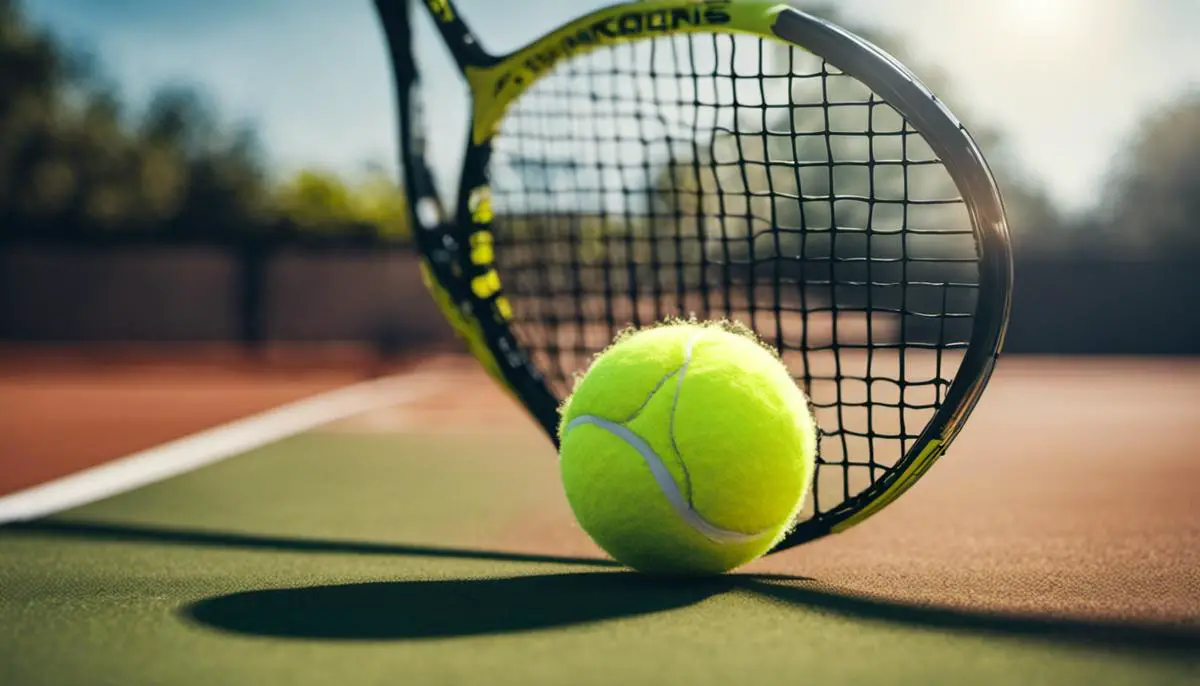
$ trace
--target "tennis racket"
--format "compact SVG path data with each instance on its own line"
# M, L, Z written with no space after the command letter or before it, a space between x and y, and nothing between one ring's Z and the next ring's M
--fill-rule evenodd
M1010 306L1012 254L1001 196L979 148L959 121L906 67L874 45L827 21L783 4L750 0L655 0L614 5L576 19L509 55L488 54L451 0L421 1L463 76L472 100L457 197L450 207L440 199L426 145L420 76L407 0L376 0L393 63L398 96L402 168L424 275L431 291L472 352L555 440L558 408L578 373L623 329L675 317L737 320L774 346L810 399L821 431L817 472L806 508L777 551L859 524L892 502L926 473L960 431L988 382L1003 342Z

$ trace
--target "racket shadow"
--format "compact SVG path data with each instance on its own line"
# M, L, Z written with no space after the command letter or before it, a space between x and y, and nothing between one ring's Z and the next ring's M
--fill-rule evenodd
M0 527L0 533L49 535L98 541L134 542L266 551L421 557L490 561L576 565L598 567L619 567L617 563L607 559L548 555L541 554L362 541L296 538L255 534L124 524L114 524L52 519L13 523Z
M923 605L862 595L794 582L782 577L775 579L761 577L747 580L743 588L780 602L799 608L829 612L849 618L969 634L1029 639L1058 644L1098 648L1105 650L1173 654L1193 660L1200 651L1200 627L1105 620L1087 620L1045 615L1008 613Z

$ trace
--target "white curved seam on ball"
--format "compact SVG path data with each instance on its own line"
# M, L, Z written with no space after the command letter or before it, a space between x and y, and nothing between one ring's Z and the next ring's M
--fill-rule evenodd
M675 416L682 390L683 382L691 362L694 348L696 343L704 332L697 332L688 342L685 348L683 362L678 371L677 381L668 421L668 434L671 444L671 448L679 464L684 476L687 499L687 506L694 511L693 491L690 472L681 452L678 447L675 436Z
M754 541L769 533L765 531L751 534L723 529L710 523L686 502L670 472L662 460L647 442L626 426L603 418L591 415L583 415L575 418L568 423L564 436L576 427L585 424L590 424L605 430L624 441L638 452L646 463L661 491L675 511L687 524L713 542L722 544L743 543Z

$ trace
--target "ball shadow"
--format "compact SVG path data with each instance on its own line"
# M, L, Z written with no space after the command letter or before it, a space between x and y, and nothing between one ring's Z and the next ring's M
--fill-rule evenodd
M218 630L244 635L333 640L423 639L470 636L546 629L653 613L684 607L735 587L737 583L727 578L696 580L658 580L623 571L500 578L381 582L248 591L205 599L183 608L180 613L189 621Z

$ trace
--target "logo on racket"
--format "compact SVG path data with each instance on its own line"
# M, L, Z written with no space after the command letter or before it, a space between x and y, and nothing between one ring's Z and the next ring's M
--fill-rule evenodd
M641 11L621 11L601 18L577 31L564 36L525 58L518 69L504 73L497 80L493 95L498 96L511 84L524 85L526 80L547 70L561 60L571 56L582 46L594 47L622 40L635 39L647 34L675 32L687 27L720 26L728 23L733 19L728 11L729 0L711 0L702 3L693 2L677 6ZM429 0L435 5L444 0Z

